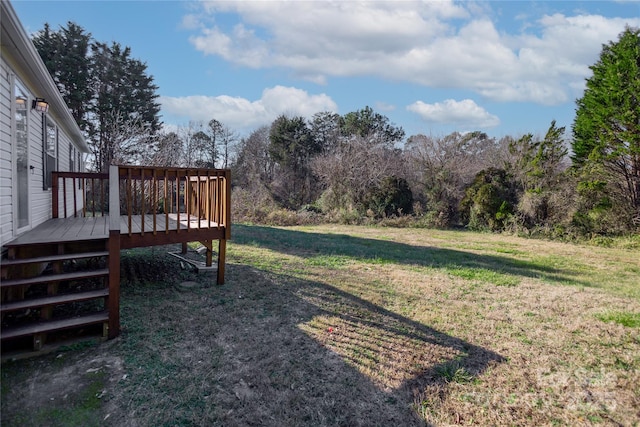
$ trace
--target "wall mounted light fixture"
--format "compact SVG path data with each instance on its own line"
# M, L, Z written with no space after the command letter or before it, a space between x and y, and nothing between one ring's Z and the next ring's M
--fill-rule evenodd
M35 98L32 103L32 109L42 113L46 113L48 111L49 105L44 98Z

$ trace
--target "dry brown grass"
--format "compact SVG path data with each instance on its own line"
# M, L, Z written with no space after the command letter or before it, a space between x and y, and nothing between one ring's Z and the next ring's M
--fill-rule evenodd
M485 234L425 230L327 226L284 229L237 225L229 252L227 283L221 287L212 286L213 279L184 270L161 249L135 251L123 259L122 337L88 349L3 366L3 425L19 425L23 419L10 412L36 399L30 391L38 375L55 375L66 369L79 385L90 360L106 360L101 369L107 373L98 424L124 425L285 426L532 425L640 425L640 329L600 320L602 313L640 313L640 255L638 251L592 247ZM188 290L174 286L182 280L197 280L204 286ZM40 411L53 403L40 401ZM70 372L66 361L79 368Z

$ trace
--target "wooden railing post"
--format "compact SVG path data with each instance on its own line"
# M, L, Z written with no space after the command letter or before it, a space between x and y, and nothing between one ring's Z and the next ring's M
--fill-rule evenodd
M224 174L225 183L224 184L224 215L225 235L225 239L231 239L231 171L227 169Z
M224 285L226 250L226 240L231 238L231 199L230 170L224 170L224 180L222 192L219 196L219 201L222 202L222 207L223 211L221 215L224 221L225 233L224 237L219 240L218 255L217 285Z
M119 310L120 288L120 205L119 182L119 175L118 166L110 166L109 173L109 238L108 242L109 260L109 295L108 300L109 322L108 337L111 339L117 337L120 332L120 315Z
M58 218L59 203L58 186L58 176L57 172L52 172L52 218Z
M119 175L118 166L111 165L109 172L109 227L110 231L116 231L120 232L120 205L119 182Z

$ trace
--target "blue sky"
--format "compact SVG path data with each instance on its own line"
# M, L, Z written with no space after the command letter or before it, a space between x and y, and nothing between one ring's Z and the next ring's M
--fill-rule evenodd
M28 33L37 32L47 22L56 29L70 21L79 24L99 42L115 41L132 48L132 56L145 62L159 89L162 119L170 128L215 118L242 135L273 121L279 114L310 116L319 111L333 111L343 114L370 106L404 128L408 136L420 133L441 136L454 131L481 130L495 137L545 133L552 119L569 130L575 114L575 99L582 95L589 68L598 58L603 43L616 39L626 25L640 27L640 1L503 1L483 2L463 1L233 1L56 1L12 0L12 4Z

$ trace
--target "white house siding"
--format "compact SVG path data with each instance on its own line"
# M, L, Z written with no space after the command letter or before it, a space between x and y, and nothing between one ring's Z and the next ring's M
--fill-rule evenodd
M13 216L12 184L13 180L12 167L11 116L11 95L12 91L10 75L10 71L3 58L0 57L0 162L0 245L12 237L13 229Z
M51 189L43 190L44 174L44 159L43 152L44 148L43 133L43 127L44 125L41 114L33 112L31 115L33 118L30 123L33 129L31 153L34 160L32 163L35 168L32 177L32 195L31 202L33 209L34 216L32 218L33 224L39 224L51 218L52 196ZM58 128L57 159L57 164L56 171L70 171L69 158L69 146L71 140L64 130L58 126L57 122L49 115L47 120ZM64 206L62 200L61 187L60 194L59 217L69 216L73 216L74 212L73 207L73 191L77 192L76 197L81 209L82 194L77 190L77 184L74 188L69 181L67 184L67 209L66 216L63 210Z
M31 226L35 227L51 217L51 202L50 191L43 189L43 118L42 113L38 113L33 110L29 110L29 125L30 141L29 164L35 168L31 170L30 179L30 196Z
M29 173L29 200L30 226L34 227L51 218L52 195L50 189L44 189L44 151L43 128L46 124L44 117L58 129L57 171L70 171L69 152L71 143L77 151L80 151L66 132L64 128L60 126L51 110L46 115L29 109L28 114L29 149L29 167L33 166ZM1 241L5 242L14 237L13 206L14 196L12 188L14 169L12 158L13 148L11 109L14 79L14 73L3 58L1 64L2 79L0 85L2 89L1 98L2 107L0 115L0 134L2 138L0 146L0 209ZM68 201L73 201L73 191L77 191L77 201L81 204L82 196L77 187L67 186ZM20 81L29 93L29 104L34 98L33 91L25 82ZM73 215L73 204L67 204L67 216ZM64 216L61 203L60 216ZM75 166L76 170L83 167Z
M1 106L0 119L0 226L0 244L8 241L16 237L15 206L17 195L14 166L15 149L12 145L15 131L12 127L14 121L11 115L13 101L13 80L19 80L29 96L29 106L35 97L44 97L50 106L46 118L56 124L58 131L57 170L69 171L69 145L73 144L76 149L83 153L90 152L85 139L70 113L54 82L15 13L9 1L0 1L2 44L2 52L0 64L0 102ZM29 154L29 192L29 226L34 227L51 218L51 204L52 198L50 189L43 189L44 144L43 137L43 128L44 122L42 113L29 109L27 114ZM79 191L69 187L68 191Z

